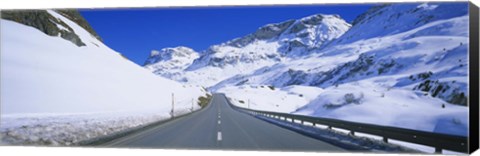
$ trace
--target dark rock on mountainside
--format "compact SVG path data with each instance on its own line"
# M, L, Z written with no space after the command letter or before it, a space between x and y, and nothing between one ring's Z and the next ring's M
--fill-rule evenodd
M85 19L77 10L69 9L57 9L59 10L54 10L60 14L76 23L87 31L96 38L101 41L103 40L101 38L96 32Z
M379 5L371 7L370 9L356 17L352 23L352 25L356 25L362 22L366 22L366 20L368 20L377 15L382 14L381 10L380 12L379 10L384 8L392 4L381 4L383 5Z
M467 106L468 102L468 94L465 93L460 85L454 81L452 81L440 82L439 80L427 79L415 86L413 89L414 90L422 91L428 93L425 95L430 95L434 97L440 98L450 103L465 106Z
M247 35L243 37L234 39L231 41L227 43L228 45L239 48L247 45L251 43L256 40L266 40L277 37L293 24L296 20L289 20L279 23L271 24L261 27L254 33Z
M59 36L73 43L78 46L85 46L85 44L74 31L72 28L62 21L56 18L50 14L45 10L1 10L1 18L4 19L13 21L29 26L31 26L41 31L50 36ZM96 33L90 26L86 20L75 10L55 10L64 16L69 19L75 22L82 27L88 31L94 36L100 40L100 37ZM59 27L65 28L63 29Z
M266 39L270 39L278 36L282 33L288 28L296 21L294 20L289 20L281 23L271 24L264 26L260 28L253 34L257 39L261 39L265 40Z

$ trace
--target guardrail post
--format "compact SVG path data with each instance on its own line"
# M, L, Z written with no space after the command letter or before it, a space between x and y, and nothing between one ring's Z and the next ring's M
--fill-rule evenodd
M328 126L327 129L332 129L332 127L330 126Z
M312 124L315 128L316 124L316 123L312 123Z
M302 126L304 123L304 121L302 119L301 122Z
M174 118L175 116L174 108L175 102L174 93L170 94L172 95L172 102L171 113L170 111L171 118Z
M435 147L435 153L440 154L442 153L442 149L438 147Z
M350 133L352 136L356 133L354 131L350 131Z
M387 137L383 137L383 142L388 143L388 138Z
M294 118L291 118L291 122L294 123Z

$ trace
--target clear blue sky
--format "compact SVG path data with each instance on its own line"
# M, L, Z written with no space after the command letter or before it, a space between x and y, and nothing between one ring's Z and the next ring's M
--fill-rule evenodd
M291 19L296 19L319 13L328 14L338 14L348 22L354 20L357 16L370 8L373 4L359 4L355 5L307 5L285 6L265 6L221 7L195 7L173 8L109 9L80 10L81 13L109 47L121 53L131 60L142 66L152 49L161 49L167 47L186 46L200 52L212 45L217 44L255 32L257 28L270 23L276 23Z

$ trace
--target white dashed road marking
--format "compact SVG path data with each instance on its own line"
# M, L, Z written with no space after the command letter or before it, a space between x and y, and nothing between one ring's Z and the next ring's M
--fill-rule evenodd
M217 141L221 141L222 140L222 136L221 132L218 132L217 135Z

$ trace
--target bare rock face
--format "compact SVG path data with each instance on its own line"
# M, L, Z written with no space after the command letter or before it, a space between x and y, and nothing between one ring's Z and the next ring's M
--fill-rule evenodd
M438 80L427 79L425 80L414 87L413 90L417 90L420 91L425 92L425 95L430 95L433 97L441 98L447 102L454 104L465 106L467 106L468 102L468 94L461 89L465 87L464 84L458 83L454 82L456 81L451 81L441 82Z
M28 26L31 26L37 29L50 36L58 36L73 43L78 46L85 46L85 44L74 31L74 30L65 23L49 14L46 10L6 10L1 12L1 17L2 19L14 21ZM57 10L57 12L61 14L80 25L88 31L98 39L101 40L99 36L96 33L90 26L86 20L75 10Z
M288 20L280 23L270 24L269 24L259 28L256 32L239 38L234 39L228 42L227 45L235 47L240 48L249 44L255 41L256 40L266 40L278 37L283 33L294 23L295 23L295 20Z
M313 15L308 18L302 19L298 21L298 22L293 25L289 32L290 33L297 33L313 25L320 25L324 18L324 15L318 14L317 15ZM337 15L333 15L337 18L341 18Z
M102 41L102 39L101 38L85 19L77 10L71 9L61 9L57 10L54 10L58 13L62 15L67 18L76 23L83 28L100 41Z
M281 34L292 25L295 21L296 20L289 20L281 23L271 24L262 27L257 30L254 34L254 36L258 39L270 39L276 37L277 37Z

